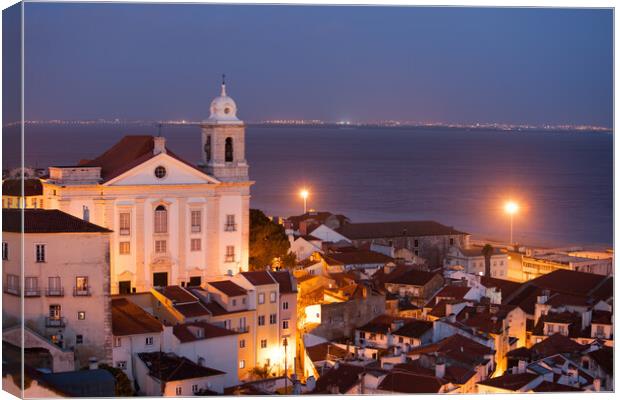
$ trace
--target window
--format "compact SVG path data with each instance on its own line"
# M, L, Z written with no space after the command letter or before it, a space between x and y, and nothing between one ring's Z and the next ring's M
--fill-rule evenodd
M191 251L200 251L201 249L201 239L191 239Z
M119 214L119 234L124 236L126 235L130 235L130 213L126 212L125 212Z
M78 311L77 314L77 319L80 320L85 320L85 315L86 317L85 311Z
M284 310L288 310L289 306L288 302L286 301L282 303L282 309Z
M76 344L82 344L83 342L83 335L76 335Z
M365 332L361 331L360 330L359 335L360 339L365 339Z
M235 260L235 247L233 246L226 246L226 249L225 262L234 262Z
M191 232L198 233L196 232L201 232L201 211L199 210L192 210L191 213Z
M36 244L35 246L36 258L36 262L40 263L45 262L46 262L46 245L44 244Z
M419 240L415 239L414 242L414 247L417 247L415 248L419 247Z
M130 243L129 241L125 241L123 242L119 242L119 254L124 255L130 254Z
M167 233L167 211L164 205L160 205L156 207L154 214L154 229L155 233Z
M178 396L182 395L182 386L177 386L176 389L176 395Z
M25 277L25 290L24 295L27 296L39 296L40 294L38 286L38 278L36 277Z
M287 320L283 320L282 323L282 329L289 329L289 321Z
M114 337L114 347L121 347L122 343L122 338L120 337Z
M236 299L232 299L232 305L235 306L237 305L237 300Z
M126 361L119 361L116 363L116 367L120 369L125 370L126 368Z
M87 222L91 221L90 220L90 215L89 208L87 206L83 205L83 220Z
M166 175L166 171L165 167L161 166L157 166L154 171L154 175L159 179L161 179L165 177Z
M41 198L39 201L39 208L43 208L43 201Z
M454 245L454 240L455 239L451 238L450 237L449 242L451 246Z
M236 230L235 215L226 215L226 218L225 231L231 232Z
M77 296L82 295L86 295L90 294L89 292L88 277L86 276L78 276L77 278L76 276L75 295Z
M225 139L225 162L232 162L233 160L233 138L229 137Z
M148 346L153 345L153 337L146 337L145 342L146 345Z
M201 285L201 277L199 276L190 277L190 278L188 286L193 287L200 287Z
M11 274L7 274L6 277L6 287L5 291L9 293L15 294L19 294L19 289L20 285L19 280L19 276L17 275Z
M246 345L245 340L246 339L241 339L239 342L239 347L241 348L245 348Z
M158 253L165 253L166 251L166 241L164 240L156 240L155 243L155 252Z
M264 315L260 315L258 318L258 326L264 326L265 324L265 317Z
M276 324L277 322L277 315L275 314L270 314L270 324Z
M8 248L8 243L6 242L2 242L2 260L8 260L8 253L9 255Z
M419 255L419 251L417 250L415 250L414 253L415 256L418 256Z
M197 393L198 391L198 386L197 384L193 384L192 387L192 393Z
M267 348L267 341L266 339L262 339L260 342L261 349L262 348Z
M206 156L206 160L209 161L211 160L211 153L212 155L211 148L211 137L210 135L206 137L206 140L204 145L204 149Z
M61 278L58 276L54 277L48 277L48 285L47 296L59 296L63 295L63 291L61 285Z
M61 306L57 304L54 304L49 306L49 315L50 319L58 320L61 316Z
M276 301L276 293L277 292L274 291L270 292L270 301L271 303L275 303Z
M239 363L239 369L244 369L245 367L245 360L240 360Z
M601 337L605 336L605 331L603 326L601 325L596 325L596 335L597 337Z
M258 303L260 304L264 304L265 300L265 296L264 293L259 293L258 296Z

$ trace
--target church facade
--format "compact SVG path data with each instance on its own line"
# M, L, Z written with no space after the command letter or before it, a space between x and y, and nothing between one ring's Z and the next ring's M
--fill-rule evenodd
M249 206L251 185L245 153L245 124L237 118L237 105L226 93L226 85L222 83L221 95L212 100L209 118L202 123L201 130L201 157L202 162L196 165L184 160L168 148L164 137L144 136L127 136L94 160L84 160L75 166L49 167L49 178L43 180L43 194L46 208L58 209L114 231L110 238L111 293L142 292L156 286L174 285L199 286L206 281L248 270L249 244Z

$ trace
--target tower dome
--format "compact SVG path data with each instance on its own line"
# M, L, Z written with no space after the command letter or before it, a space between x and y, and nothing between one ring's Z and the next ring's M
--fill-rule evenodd
M210 107L210 115L208 122L220 123L224 124L228 123L229 124L241 123L236 114L237 112L237 107L235 101L227 95L226 90L225 76L223 76L220 95L212 100Z

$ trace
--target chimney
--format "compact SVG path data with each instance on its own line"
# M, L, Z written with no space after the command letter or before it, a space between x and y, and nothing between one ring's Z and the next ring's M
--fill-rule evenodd
M153 138L154 142L153 154L156 155L162 153L166 154L166 150L165 145L166 141L165 137L158 136Z
M601 379L599 378L595 378L593 381L593 390L597 392L600 392L601 390Z
M90 370L94 370L98 369L98 361L96 357L90 357L89 360L89 368Z
M445 374L445 367L446 369L445 363L444 363L441 361L437 361L435 365L435 376L440 379L444 378Z

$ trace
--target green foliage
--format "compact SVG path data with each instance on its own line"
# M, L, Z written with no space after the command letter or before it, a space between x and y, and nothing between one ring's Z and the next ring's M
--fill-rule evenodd
M482 254L484 255L485 261L485 275L489 277L490 277L490 275L491 257L494 251L494 249L491 244L486 243L482 250Z
M279 264L280 267L289 268L295 266L295 258L294 254L289 254L290 244L283 227L271 221L262 211L255 209L250 209L250 225L249 262L251 270L261 270L268 266L279 266L274 264L274 260L277 260L275 264Z
M134 391L132 387L131 382L127 376L122 369L112 367L106 364L99 364L99 369L104 369L110 372L114 377L116 382L115 387L115 395L118 397L125 397L134 396Z

